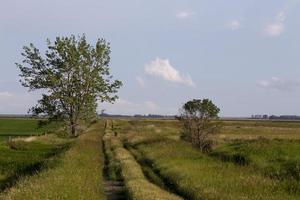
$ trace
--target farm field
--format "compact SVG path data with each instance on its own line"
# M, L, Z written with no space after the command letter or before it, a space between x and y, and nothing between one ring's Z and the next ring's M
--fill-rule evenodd
M109 119L105 122L101 120L87 129L86 133L74 139L60 138L53 134L30 137L24 137L13 139L11 143L4 141L0 142L0 170L1 174L0 184L1 188L0 199L114 199L153 200L164 199L169 200L187 199L191 200L222 199L228 200L235 199L300 199L300 138L300 122L240 121L223 121L223 127L219 133L213 136L215 142L212 151L208 153L204 153L181 139L181 124L174 120L156 120L142 119L138 120L114 119Z
M126 148L133 155L140 165L144 173L148 179L157 185L180 196L185 199L300 199L300 190L299 171L300 161L299 122L271 122L255 121L224 121L224 128L220 133L214 136L216 143L212 152L205 154L180 139L180 126L178 122L174 121L144 120L135 121L115 120L113 126L117 136Z
M221 130L220 134L216 135L217 139L255 139L259 137L264 137L270 139L274 138L275 139L300 139L300 121L262 121L247 120L243 121L223 121L223 127Z
M0 118L0 141L1 139L3 140L6 138L10 137L23 136L28 136L37 135L42 133L42 129L38 129L38 120L34 119L24 118Z

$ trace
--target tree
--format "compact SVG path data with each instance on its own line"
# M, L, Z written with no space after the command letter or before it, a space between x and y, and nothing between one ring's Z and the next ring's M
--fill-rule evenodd
M181 110L181 115L179 118L183 123L183 133L182 138L190 142L194 145L198 147L204 152L210 151L213 142L209 139L209 135L216 133L219 128L220 128L220 124L213 120L218 119L218 114L221 110L215 105L214 105L212 101L208 99L196 99L189 101L184 104Z
M110 63L110 45L103 39L98 39L96 43L95 47L87 43L85 35L76 37L72 35L69 37L57 37L53 44L48 38L47 43L47 49L43 57L39 50L32 43L28 46L24 46L22 55L24 59L21 64L15 63L20 70L20 81L24 87L29 88L29 91L42 90L43 94L37 105L29 110L34 115L47 115L50 120L64 120L69 127L69 131L72 136L76 136L76 129L79 119L87 120L89 118L96 115L97 102L113 102L119 97L115 94L121 86L122 82L118 80L112 80L113 78L110 74L109 61Z

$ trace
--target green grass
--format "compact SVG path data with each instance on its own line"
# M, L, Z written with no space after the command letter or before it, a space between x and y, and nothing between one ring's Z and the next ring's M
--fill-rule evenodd
M223 140L242 139L244 140L255 139L259 137L263 137L271 139L277 138L278 139L300 139L300 121L254 121L250 120L250 121L222 121L223 127L220 133L215 136L219 140Z
M112 148L111 139L113 133L108 129L106 127L105 134L103 137L103 148L105 159L106 164L104 170L105 176L110 180L114 180L114 181L122 179L121 178L121 168L119 163L115 158L115 156ZM107 121L106 124L106 126L112 126L108 123L111 121Z
M38 130L38 120L34 119L26 118L0 118L0 136L20 136L37 135L41 133L41 130Z
M254 168L259 171L266 176L279 180L284 183L287 190L291 192L300 194L300 140L285 140L275 139L271 140L263 139L255 139L257 140L245 141L233 141L219 147L214 150L211 155L221 159L221 160L226 161L233 162L239 164L246 164Z
M52 135L47 136L35 137L33 142L28 142L20 139L7 142L0 142L0 191L14 184L21 176L29 174L40 169L47 159L59 153L64 150L67 146L69 140L62 139Z
M224 162L220 159L203 153L189 144L180 140L179 135L178 125L174 125L168 122L160 122L156 127L156 122L148 120L145 126L145 122L134 122L118 121L118 130L122 135L123 140L133 148L135 148L169 186L188 199L295 199L299 199L300 195L297 189L300 183L297 179L298 167L297 163L299 152L299 144L297 141L277 140L264 139L262 143L252 143L248 140L239 140L240 144L236 144L234 148L236 155L244 155L245 152L259 152L257 153L249 153L249 158L246 156L247 161L255 163L259 168L249 164L241 165L231 162ZM237 128L237 124L233 122L225 125L227 131L234 128L240 129L242 131L234 134L249 134L248 130L244 132L243 128L248 127L254 130L258 130L258 134L251 132L252 138L259 138L266 128L272 129L281 134L285 134L287 129L293 129L295 134L290 136L293 140L298 133L298 122L294 124L292 128L288 128L288 125L281 122L273 127L269 127L271 123L261 123L258 127L256 122L251 121L248 125L247 122L238 122L242 128ZM281 166L286 181L266 175L265 171L272 172L268 167L275 165ZM222 138L215 137L218 141L218 148L216 152L223 148L228 149L228 145L232 144L232 135L223 131L222 134L230 137ZM287 163L282 165L277 162L284 158ZM266 138L270 138L277 137L275 133L271 137L267 131ZM292 179L287 176L293 171ZM240 158L232 156L237 160ZM242 148L236 148L240 145Z
M185 144L177 141L164 141L166 142L153 143L150 145L144 144L137 147L137 148L147 159L151 160L154 166L159 172L162 177L163 177L181 193L190 199L275 199L282 199L286 198L295 199L299 199L299 197L291 195L280 185L280 181L270 179L250 169L229 163L222 163L221 161L215 160L201 153L196 149L192 148L189 144Z
M54 158L53 162L49 162L45 170L32 176L24 177L16 185L0 195L0 199L8 200L12 199L17 200L52 199L54 200L65 199L89 199L94 200L98 199L100 200L105 199L102 184L103 156L102 149L102 143L103 123L99 122L88 129L85 134L82 135L77 138L71 148L62 155Z
M300 128L300 121L295 121L281 120L283 121L277 120L224 120L223 123L224 126L231 126L250 127L267 127L288 128Z
M245 140L249 140L256 139L260 137L264 137L270 139L300 139L300 121L278 121L246 120L234 121L224 120L221 121L223 126L221 130L218 134L214 135L214 139L218 140L220 142L230 140L240 139ZM118 120L123 132L129 132L127 131L133 129L137 132L144 132L146 127L146 131L159 132L163 132L168 134L172 134L174 138L179 138L181 125L177 120L151 120L146 120ZM116 125L116 131L121 128Z
M42 135L46 133L49 133L64 134L61 128L62 126L62 122L52 122L45 125L41 127L39 126L39 122L43 121L44 119L22 118L0 118L0 141L6 141L10 139L8 138L22 137L29 136Z
M115 134L113 132L108 125L104 139L104 141L110 140L111 146L114 153L115 158L120 164L121 172L128 194L129 198L133 200L145 200L143 199L152 200L179 200L183 198L181 198L169 192L164 190L152 183L148 181L143 172L140 165L137 162L133 156L129 151L124 148L122 143L118 137L113 135Z
M93 125L87 132L76 139L68 151L62 154L58 154L69 141L53 135L42 136L30 142L25 142L24 138L15 139L11 142L0 141L0 187L8 188L0 195L0 199L8 200L13 199L105 199L102 183L104 161L103 148L108 161L108 175L111 180L123 179L131 199L181 199L167 191L174 191L187 199L222 199L226 200L239 199L292 199L300 199L300 122L278 121L223 121L223 128L220 133L213 136L216 142L211 154L205 154L180 139L180 123L174 120L116 120L115 123L109 125L106 131L106 136L102 137L104 132L104 121ZM2 119L0 121L0 135L11 136L28 136L42 133L37 128L37 121L32 119Z

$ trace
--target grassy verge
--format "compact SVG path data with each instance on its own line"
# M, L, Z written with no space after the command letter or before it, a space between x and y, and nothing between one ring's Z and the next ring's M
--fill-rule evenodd
M57 200L62 199L97 199L101 200L105 198L102 186L102 172L103 164L102 143L101 141L102 137L103 123L97 123L88 129L86 133L78 137L70 149L53 163L56 165L33 176L24 178L23 180L0 196L0 199L8 200L12 199L16 200L53 199Z
M149 182L144 175L142 170L140 166L136 161L129 151L124 148L121 142L118 137L114 136L114 133L108 128L107 132L106 130L105 140L111 140L111 146L113 150L116 159L120 164L122 176L126 187L128 192L129 198L133 200L141 200L145 199L150 200L158 200L162 199L167 200L177 200L181 199L181 198L164 190L157 186Z

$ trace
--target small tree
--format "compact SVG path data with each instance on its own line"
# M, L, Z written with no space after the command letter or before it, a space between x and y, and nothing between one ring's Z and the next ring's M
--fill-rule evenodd
M37 90L42 90L44 93L36 106L30 110L33 115L47 115L50 120L64 120L68 125L71 135L75 136L79 119L89 120L96 115L97 102L111 102L115 101L117 97L115 94L122 84L121 81L113 80L109 70L110 54L110 49L109 44L103 39L98 39L94 47L88 44L84 35L76 38L73 34L69 37L57 37L53 44L47 39L47 50L42 57L40 51L32 44L25 46L22 55L24 59L21 64L15 63L21 72L20 75L22 85L29 88L30 91Z
M190 142L201 149L201 151L206 152L210 150L212 145L212 140L209 139L209 135L214 133L220 128L220 124L212 120L218 119L218 114L220 110L217 106L213 104L211 100L207 99L199 100L201 99L195 99L190 101L189 101L184 104L181 110L181 115L179 119L183 122L183 133L182 138Z

